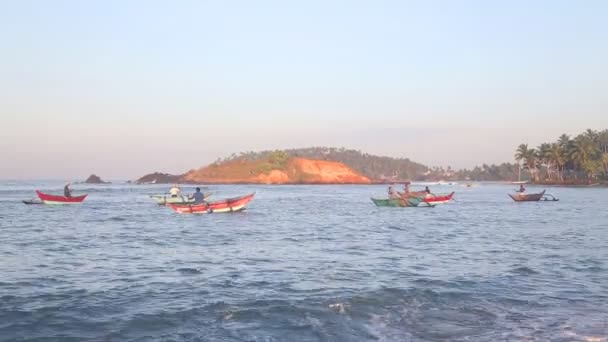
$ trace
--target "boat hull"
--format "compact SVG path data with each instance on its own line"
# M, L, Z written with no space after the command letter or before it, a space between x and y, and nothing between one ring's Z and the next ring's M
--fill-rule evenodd
M371 198L372 202L379 207L416 207L422 203L423 203L423 196L411 196L407 198L395 198L383 199ZM424 203L428 206L432 206L432 204Z
M178 213L194 213L198 214L215 213L224 213L235 212L243 210L252 199L256 193L253 193L245 196L233 198L217 201L199 204L169 204L169 207L174 211Z
M444 194L438 195L430 194L430 196L426 196L423 200L423 202L428 203L433 205L442 204L448 203L453 197L455 193L456 192L453 192L449 194Z
M150 199L151 197L156 203L160 205L179 204L192 204L194 203L194 199L190 199L189 196L181 195L182 196L173 197L165 195L150 195ZM205 194L203 195L205 200L209 198L211 194Z
M433 194L429 194L423 191L418 191L416 192L409 192L408 194L411 196L418 196L422 197L422 202L426 203L431 205L444 204L450 201L454 197L455 192L448 194L441 194L437 195ZM399 196L404 196L404 193L398 192Z
M54 205L73 204L82 203L87 196L85 193L85 195L70 197L52 195L43 193L37 190L36 189L36 193L39 199L45 204Z
M510 194L509 195L514 201L519 202L530 202L539 201L544 197L545 193L544 189L541 193L531 194L525 194L519 193L514 195Z

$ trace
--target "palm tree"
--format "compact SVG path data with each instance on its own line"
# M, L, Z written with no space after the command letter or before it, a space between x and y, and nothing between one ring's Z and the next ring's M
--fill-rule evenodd
M608 129L606 129L598 133L598 145L601 155L599 156L600 158L601 163L604 176L608 176Z
M551 180L553 163L551 156L551 144L547 143L543 143L538 147L537 151L538 163L546 168L547 177L550 181Z
M528 144L520 144L517 149L514 157L516 161L520 162L525 159L526 156L528 152Z
M608 153L608 129L607 129L598 133L598 138L597 138L599 145L600 151L603 153Z
M596 142L599 136L597 131L595 131L591 129L587 129L583 134L583 136L590 140L592 142Z
M558 144L561 148L565 149L569 144L571 140L570 141L570 137L566 134L562 134L558 139Z
M594 161L598 159L597 157L599 150L596 144L591 140L589 136L585 135L579 135L574 139L570 153L570 158L572 162L582 170L586 172L588 180L592 177L594 170L597 165Z
M537 153L535 149L529 149L528 154L525 159L525 166L530 172L532 176L535 181L538 181L538 174L537 163L538 165L537 157Z
M563 169L565 162L565 157L558 143L552 143L551 145L550 143L549 158L552 163L556 167L559 179L563 182Z
M524 160L528 153L528 145L526 144L520 144L516 150L514 157L517 162L519 167L519 170L518 181L522 180L521 179L521 162Z
M573 142L567 134L562 134L558 139L557 143L560 149L560 152L563 158L562 175L563 178L564 171L570 170L574 168L575 164L571 161L570 156Z
M603 153L602 155L601 162L603 169L604 176L605 178L608 174L608 153Z
M515 159L519 162L523 161L523 165L530 173L535 181L537 180L537 157L535 149L528 148L528 144L522 144L518 146L515 155Z

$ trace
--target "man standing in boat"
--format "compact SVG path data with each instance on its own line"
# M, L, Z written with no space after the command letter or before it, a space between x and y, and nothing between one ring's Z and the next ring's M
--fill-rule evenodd
M522 185L524 184L520 184L519 193L524 193L526 190L524 186Z
M404 184L404 194L409 194L410 191L409 186L411 183L408 181L407 180Z
M71 189L69 189L69 186L72 184L68 182L64 187L64 197L68 197L68 198L72 197L71 193Z

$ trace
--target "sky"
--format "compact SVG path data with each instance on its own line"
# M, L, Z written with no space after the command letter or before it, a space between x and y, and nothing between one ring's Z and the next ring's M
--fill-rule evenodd
M511 162L518 143L534 145L555 140L562 133L577 134L586 129L607 129L608 121L608 1L466 1L348 0L259 1L32 1L0 1L0 179L83 179L93 172L105 179L133 179L154 171L179 174L235 152L315 146L348 147L375 154L409 158L430 166L472 167L478 164Z

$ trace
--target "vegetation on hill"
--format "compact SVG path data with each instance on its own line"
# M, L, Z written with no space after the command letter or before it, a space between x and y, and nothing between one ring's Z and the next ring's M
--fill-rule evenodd
M224 159L218 159L214 164L218 165L226 162L237 161L252 161L267 160L257 171L264 173L274 169L283 169L287 161L290 157L340 162L346 165L366 177L375 181L395 181L413 179L422 179L429 168L406 158L395 158L372 155L355 150L342 148L324 147L312 147L308 148L290 149L279 151L243 152L239 154L234 154Z
M594 180L608 180L608 130L596 131L590 129L573 138L563 133L556 142L542 144L537 148L531 148L526 144L519 145L515 154L516 164L508 163L478 166L470 170L457 170L438 168L430 168L406 158L396 158L374 155L351 149L327 147L315 147L269 151L235 153L225 159L218 159L207 167L198 170L201 177L232 179L246 179L268 175L274 171L281 171L294 177L290 162L295 158L336 162L341 163L374 182L397 182L407 180L427 181L444 180L500 181L528 180L539 182L570 183L588 183ZM142 183L153 182L164 183L184 181L186 176L197 171L193 170L181 176L156 173L142 177L138 182Z
M532 181L539 182L562 182L569 183L583 180L589 183L593 180L608 179L608 130L598 131L589 129L573 138L563 133L555 142L543 143L536 148L531 148L526 144L521 144L516 148L515 159L521 164L523 169Z
M235 159L222 161L194 170L189 171L180 178L180 182L220 184L224 183L283 184L367 184L371 181L340 162L290 157L283 151L275 151L256 160Z

